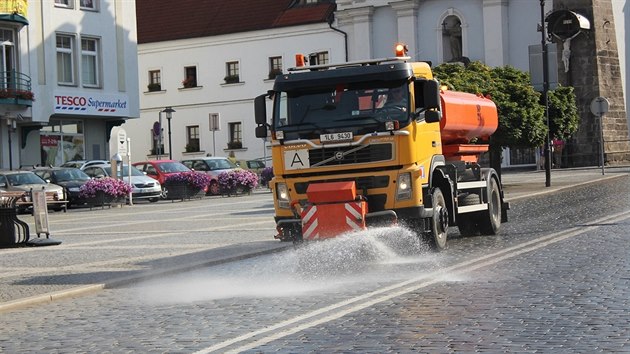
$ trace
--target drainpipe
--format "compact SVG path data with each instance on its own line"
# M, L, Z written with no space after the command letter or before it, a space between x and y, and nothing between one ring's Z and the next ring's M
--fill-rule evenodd
M332 26L332 24L334 21L334 14L331 14L330 18L329 16L328 24L330 28L331 29L342 34L344 37L345 57L345 62L348 62L348 37L347 33L339 29Z

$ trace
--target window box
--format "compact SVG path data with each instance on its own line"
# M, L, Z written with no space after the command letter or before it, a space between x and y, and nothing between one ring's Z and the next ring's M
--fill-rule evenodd
M161 84L159 83L149 83L147 87L149 92L152 92L161 91Z
M186 153L187 152L198 152L199 150L199 144L194 144L190 143L185 146Z
M191 77L188 78L182 81L182 84L183 88L192 88L197 87L197 84L195 79Z
M241 80L240 79L238 75L228 75L224 77L224 79L225 83L229 84L233 83L237 83Z
M228 150L229 149L242 149L243 146L241 141L231 141L227 143Z
M275 79L277 75L282 75L282 70L280 69L271 69L268 74L268 79L271 80Z

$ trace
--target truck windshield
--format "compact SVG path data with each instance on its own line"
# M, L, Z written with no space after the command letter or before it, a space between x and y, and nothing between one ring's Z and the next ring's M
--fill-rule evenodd
M292 138L308 138L308 132L319 134L342 131L352 131L356 134L385 130L385 121L398 120L402 128L409 120L409 91L407 82L378 82L379 85L340 85L315 89L286 92L281 92L276 95L274 114L274 129L283 131L287 133L296 132Z

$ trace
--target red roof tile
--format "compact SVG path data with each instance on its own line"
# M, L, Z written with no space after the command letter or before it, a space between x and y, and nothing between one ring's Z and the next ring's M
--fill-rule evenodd
M335 9L334 3L327 3L289 8L295 0L171 0L136 0L136 10L138 43L145 43L210 36L275 28L313 23L324 23Z

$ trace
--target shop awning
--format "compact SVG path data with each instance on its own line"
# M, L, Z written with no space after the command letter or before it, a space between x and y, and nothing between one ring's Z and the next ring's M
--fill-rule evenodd
M8 14L4 13L6 14L0 14L0 21L13 22L20 23L24 25L29 25L29 24L28 20L24 17L16 13Z

